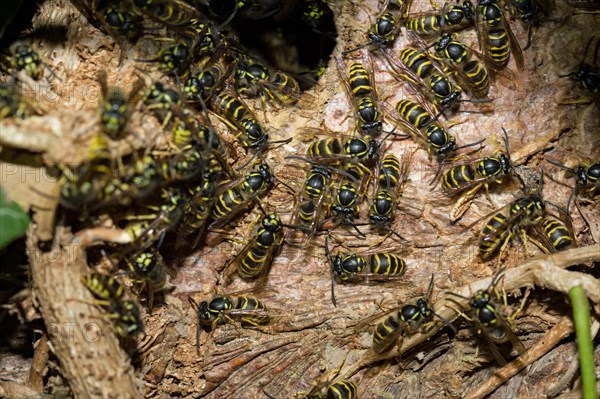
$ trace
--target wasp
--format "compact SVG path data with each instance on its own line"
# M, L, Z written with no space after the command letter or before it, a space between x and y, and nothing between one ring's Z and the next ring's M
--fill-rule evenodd
M318 33L324 33L319 29L325 24L326 19L331 17L332 11L326 2L322 0L304 0L299 3L300 13L300 17L303 22Z
M138 252L130 256L125 257L124 261L128 270L133 276L133 280L138 286L140 292L147 291L149 296L149 306L152 306L154 293L160 292L165 289L166 281L165 263L160 253L156 249L150 248L146 250Z
M329 164L338 164L341 162L361 163L368 167L378 161L380 143L370 136L356 137L337 135L338 137L320 139L312 143L307 150L307 158L316 161L323 162Z
M409 15L405 23L406 28L416 33L421 36L429 36L436 35L441 30L454 31L464 29L473 23L475 19L475 10L471 2L467 0L460 4L456 4L446 11L445 5L441 13L435 12L422 13Z
M10 49L11 55L9 56L4 56L4 62L12 75L16 75L19 71L24 71L26 75L37 81L43 76L44 66L52 76L58 78L52 69L44 62L39 54L31 45L20 43L21 44L16 44Z
M378 229L387 230L388 234L393 234L405 243L406 241L403 237L392 229L392 224L398 199L401 195L404 184L408 177L412 154L405 156L400 170L395 170L399 177L397 185L392 186L388 177L389 170L380 172L376 193L370 206L369 211L369 220L371 225ZM395 162L389 162L386 166L388 168L392 167L395 168Z
M200 332L201 328L205 328L214 331L218 325L222 325L239 321L241 326L245 328L253 328L263 332L262 324L263 325L269 322L268 308L262 301L254 297L248 296L241 296L234 298L227 296L217 296L209 301L203 301L198 303L190 296L189 301L196 310L198 316L198 320L196 332L196 347L199 348L200 340Z
M223 122L227 125L235 132L235 136L246 149L252 149L260 153L265 148L268 143L268 135L264 130L254 114L246 104L229 90L227 89L211 96L211 108L220 118Z
M401 257L395 254L385 252L368 254L345 254L340 252L334 256L331 253L329 247L329 236L325 237L325 245L326 255L329 261L331 268L331 277L332 281L331 290L332 303L337 307L334 291L335 279L336 275L341 281L356 281L360 280L371 281L395 281L403 275L406 269L406 263Z
M489 91L489 74L486 68L482 63L475 59L471 59L471 54L463 44L458 39L457 34L445 33L437 40L433 46L437 53L441 55L443 60L456 74L456 78L463 87L468 88L473 95L477 98L486 98Z
M562 164L548 160L548 162L554 165L566 170L575 177L576 181L568 200L566 210L568 211L571 203L576 193L583 193L592 196L598 195L600 192L600 161L587 165L579 165L573 168L570 168Z
M348 380L343 380L333 383L327 382L327 384L316 384L308 394L298 393L299 397L306 399L357 399L357 388L355 384ZM263 393L270 399L277 399L264 390ZM327 387L325 395L321 392Z
M18 87L14 81L10 82L0 82L0 120L9 117L24 119L30 116L33 107L30 104L21 94Z
M189 102L199 102L204 104L210 97L215 90L228 78L231 73L231 68L227 68L222 61L222 53L216 52L214 56L207 60L206 62L192 68L192 72L188 76L183 85L183 92Z
M372 61L367 51L362 51L362 58L363 62L353 62L349 67L347 73L345 63L340 57L336 57L336 62L341 79L348 95L354 107L356 116L356 125L361 134L371 136L376 136L380 134L383 122L382 116L379 110L379 105L373 72L373 66Z
M370 27L367 36L368 42L346 51L342 52L343 55L347 54L368 46L381 49L385 48L395 41L400 32L400 26L401 20L405 18L408 10L410 6L411 0L387 0L375 21Z
M157 81L151 84L146 91L142 102L145 104L147 109L152 111L162 122L163 128L168 125L173 114L173 109L183 103L180 95L176 90L165 87L162 83Z
M276 102L285 105L292 105L298 101L300 97L300 88L298 83L295 79L281 71L272 69L257 61L247 57L243 57L237 61L234 74L235 80L235 87L240 94L250 98L260 97L265 107L267 102Z
M124 2L111 4L104 7L99 8L94 0L92 7L93 13L97 15L101 25L105 30L120 46L119 67L122 63L125 52L125 41L133 42L137 41L144 31L143 26L143 18L132 12L128 4Z
M197 235L196 236L190 248L196 248L204 232L214 204L216 199L217 189L221 174L220 170L213 166L204 172L204 176L201 183L190 188L190 202L184 207L182 218L177 227L177 240L175 245L178 249L187 237L193 234Z
M143 332L143 325L138 305L133 301L128 299L124 299L124 289L122 285L111 276L97 273L92 273L83 277L82 281L87 288L96 298L96 303L106 310L109 314L109 318L114 320L116 333L120 336L126 337L138 332Z
M447 132L447 130L438 123L434 121L434 117L428 112L426 108L419 103L408 99L403 99L397 103L395 109L390 107L384 102L384 108L392 120L406 129L415 140L426 145L429 157L433 152L443 159L454 153L458 148L455 137Z
M483 51L485 58L489 62L489 66L495 69L502 69L506 67L511 53L512 52L517 68L520 73L524 68L524 61L522 51L509 25L499 0L478 0L476 14L478 38L480 47Z
M442 189L445 194L451 196L471 188L471 194L477 192L483 185L487 190L490 182L501 183L503 177L512 174L512 164L510 156L509 139L506 130L502 128L505 140L505 151L498 151L491 157L486 157L469 161L465 163L453 165L449 170L445 172L442 178Z
M211 215L213 221L208 228L212 229L217 228L226 224L237 215L245 210L251 205L253 200L259 198L263 195L271 188L275 181L285 185L285 184L275 177L270 167L265 163L261 162L254 166L251 172L242 180L236 180L226 183L223 188L219 189Z
M126 94L119 88L115 86L108 86L107 81L107 76L105 71L101 71L98 77L98 81L101 87L103 99L100 108L99 120L102 127L103 132L108 135L111 139L116 140L123 139L129 121L131 110L130 108L135 97L142 88L144 84L143 79L138 78L130 91Z
M545 252L555 252L556 249L550 231L542 228L543 218L549 215L546 206L548 202L568 218L568 214L560 207L544 200L541 195L541 182L537 190L515 200L494 212L479 234L479 249L482 259L486 261L495 256L497 252L502 252L516 231L521 231L524 241L528 239ZM479 220L467 228L469 229L479 222ZM508 208L508 214L504 210ZM539 238L541 242L535 239Z
M353 178L342 176L333 196L333 199L330 205L330 209L331 219L335 220L339 223L352 225L352 219L359 217L359 206L364 194L364 190L368 183L371 173L368 168L359 162L355 164L351 163L347 165L344 171L349 174Z
M532 25L539 25L544 15L549 15L552 9L550 1L546 0L510 0L512 7L523 23L528 24L528 40L526 46L522 49L525 50L530 47L532 34Z
M447 292L448 294L468 300L468 311L469 315L459 312L463 317L477 326L478 332L482 334L487 342L490 349L497 362L502 366L507 364L506 360L501 354L496 344L501 344L510 343L520 356L527 349L510 327L510 322L515 319L524 304L507 320L503 314L497 301L492 298L492 289L496 294L498 300L499 296L494 287L495 287L504 269L500 269L494 277L486 289L477 291L469 298L467 298L455 293ZM506 306L506 298L504 298L504 303Z
M391 313L387 317L377 324L373 332L373 350L378 354L386 352L397 342L399 347L402 344L398 340L410 335L414 334L424 327L431 323L434 315L448 326L456 333L455 327L447 320L440 315L436 313L430 301L434 280L433 273L428 288L425 295L414 302L402 305L385 313ZM370 318L361 322L361 324L369 323L373 318ZM376 315L375 318L381 318L381 315Z
M255 234L227 267L235 267L239 276L245 280L251 280L258 279L254 290L264 287L271 265L273 258L276 257L284 241L284 225L276 213L265 213L261 219L260 224ZM261 205L260 209L264 212Z
M559 77L572 77L576 82L579 89L590 95L596 106L600 108L600 76L597 69L593 65L596 61L598 57L598 50L600 47L600 39L597 43L594 51L594 55L591 64L584 62L594 37L592 37L588 42L582 59L579 64L578 69L570 73L563 75L559 75Z
M159 23L171 28L177 29L188 24L191 19L205 19L196 8L181 0L131 0L130 3L134 10Z
M154 243L162 239L167 232L175 228L182 216L184 206L189 199L179 190L171 187L161 189L161 195L159 204L147 206L149 213L125 218L129 220L139 220L130 224L125 227L125 231L128 236L131 243L136 243L139 251L143 251L149 247Z
M290 220L290 224L305 227L306 238L310 240L316 231L321 218L324 202L331 187L333 171L330 167L313 163L311 169L306 173L302 190L296 203Z

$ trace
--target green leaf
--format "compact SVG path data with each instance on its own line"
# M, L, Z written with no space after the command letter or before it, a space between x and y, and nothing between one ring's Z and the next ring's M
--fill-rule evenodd
M5 247L14 240L25 235L27 229L30 221L28 216L19 205L12 201L8 201L2 189L0 187L0 249Z

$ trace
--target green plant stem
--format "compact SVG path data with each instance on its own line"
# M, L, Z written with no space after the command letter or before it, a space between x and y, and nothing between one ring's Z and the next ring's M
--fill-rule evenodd
M576 286L569 291L569 295L573 309L573 316L578 345L580 364L580 372L582 383L582 396L586 399L597 399L596 384L596 374L594 360L592 339L591 335L590 316L589 303L582 286Z

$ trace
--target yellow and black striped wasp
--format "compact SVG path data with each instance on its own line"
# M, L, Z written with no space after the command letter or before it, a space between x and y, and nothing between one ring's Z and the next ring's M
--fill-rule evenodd
M264 107L266 107L267 102L275 102L284 105L293 105L300 99L300 88L298 82L292 77L282 71L271 68L260 62L247 56L240 56L235 64L234 73L235 82L234 85L238 93L243 96L250 98L260 97Z
M375 21L370 27L367 36L368 42L349 50L343 51L342 54L344 55L369 46L379 49L383 49L393 43L399 34L402 20L405 19L412 0L385 0L382 9Z
M184 27L189 24L190 20L206 19L196 8L181 0L129 0L129 3L136 12L145 16L152 20L169 28L177 29Z
M18 85L17 86L16 81L13 77L10 82L0 82L0 120L6 118L12 117L15 118L24 119L28 117L33 113L37 113L39 110L27 99L23 96Z
M98 81L100 84L102 92L102 102L100 107L99 120L102 127L102 131L106 134L113 140L119 140L124 138L127 132L127 128L134 100L138 93L144 87L144 82L142 78L138 78L129 92L126 95L119 87L107 85L107 75L105 71L101 71L98 76Z
M368 51L364 50L361 53L361 62L354 61L347 69L344 60L340 57L336 57L336 62L340 78L342 82L354 109L356 120L356 127L364 136L378 136L381 132L383 121L382 115L379 110L379 104L373 71L373 63Z
M233 69L225 64L223 54L225 48L221 46L212 56L202 61L191 66L189 74L184 82L182 90L188 102L195 103L201 103L202 107L204 108L212 93L216 91L231 74Z
M509 139L507 131L502 128L504 134L505 146L505 151L499 150L491 157L486 157L467 161L463 163L455 163L442 175L442 190L445 194L450 196L455 195L467 189L471 189L470 194L474 194L483 186L488 190L489 183L501 183L503 177L512 174L512 164L510 156Z
M585 59L593 41L594 37L592 37L588 42L583 56L576 71L563 75L559 75L559 77L571 77L576 81L578 88L591 97L596 106L600 109L600 75L597 68L594 66L598 56L598 51L600 47L600 40L597 42L592 59L592 63L586 63Z
M561 245L557 249L555 242L560 241L573 243L574 239L568 214L560 207L543 199L541 195L543 173L539 185L536 190L513 201L492 213L492 217L488 220L479 234L479 251L481 257L485 262L504 250L516 232L521 232L523 239L523 245L528 239L544 252L554 252L558 249L564 249L568 245ZM556 226L560 223L555 218L554 228L550 228L550 224L543 225L544 218L550 215L546 208L546 203L554 206L564 217L568 225ZM465 228L469 229L480 222L480 220L487 219L488 214ZM560 240L557 234L569 233ZM504 212L508 208L508 213Z
M87 5L83 5L83 9L90 13L93 18L99 21L100 26L107 34L113 38L120 48L119 62L119 66L121 65L125 54L125 42L135 43L144 33L143 18L132 10L129 2L92 0L91 4L91 9L87 9Z
M196 347L199 348L200 344L200 335L201 329L206 329L213 332L217 326L238 321L243 328L250 328L265 331L262 326L268 323L270 319L267 306L260 299L250 296L245 295L235 296L237 294L231 294L226 296L216 296L209 301L203 301L198 303L190 296L189 301L196 311L198 316L196 332Z
M127 270L132 276L132 280L136 286L137 292L141 293L145 291L148 293L148 307L152 307L154 295L166 289L166 266L161 254L154 248L149 248L142 251L137 251L132 254L125 257L124 260Z
M211 108L223 122L233 130L236 137L240 142L244 148L253 150L259 153L269 144L269 137L256 117L249 107L237 96L231 88L227 87L218 93L212 94L210 104Z
M388 156L386 164L382 166L378 178L377 186L375 194L370 206L368 215L370 224L376 229L387 231L386 237L392 234L399 238L403 243L408 241L392 228L393 221L398 200L403 191L404 185L407 181L412 158L412 153L404 156L401 162ZM398 176L397 179L389 176Z
M292 191L292 189L276 177L269 165L261 161L256 164L245 178L226 182L218 189L214 206L211 215L213 221L209 224L209 229L219 228L225 225L240 213L248 209L254 201L263 196L273 185L276 182L287 187Z
M306 159L306 161L312 164L311 169L306 173L302 190L299 194L290 220L290 224L304 227L304 244L311 240L315 233L321 220L325 202L331 188L333 174L335 169ZM289 229L287 241L294 242L293 237L289 236L293 231ZM285 158L290 160L290 157Z
M124 287L113 277L108 275L97 273L92 273L83 277L82 281L87 288L96 298L96 303L108 312L109 318L113 320L115 324L115 331L119 336L126 337L143 331L143 324L138 306L134 301L124 298Z
M382 106L391 120L401 127L400 131L406 131L412 136L414 140L426 146L429 156L434 152L442 160L454 154L458 148L455 137L449 133L442 125L434 121L434 116L422 105L414 100L404 99L398 102L395 108L390 107L387 102L383 102Z
M576 178L575 184L567 202L566 210L568 212L571 202L577 193L581 193L592 197L600 194L600 161L598 161L588 165L581 165L571 168L565 165L550 160L546 160L551 164L566 170Z
M362 163L365 167L370 167L379 161L379 155L380 142L370 136L359 137L355 136L349 136L332 132L327 130L315 129L305 129L308 130L314 130L314 133L331 137L319 139L311 143L307 150L306 157L310 160L324 164L333 165L337 165L345 163Z
M53 78L57 78L60 80L56 74L42 58L38 52L30 45L23 43L15 43L10 50L10 56L4 56L2 62L6 66L8 73L14 76L21 71L24 71L26 75L37 81L43 76L44 67L48 71Z
M260 219L260 223L252 237L233 260L226 265L226 281L231 279L232 274L235 272L244 280L257 280L252 291L258 291L264 288L273 260L279 252L283 244L285 234L284 227L296 227L283 224L278 215L274 212L267 213L258 200L255 200L263 215Z
M218 167L218 161L205 170L203 178L200 184L189 185L188 190L191 198L184 208L182 217L176 228L177 235L175 247L179 249L189 236L196 235L189 247L195 249L198 245L208 224L209 219L216 199L217 191L217 187L223 177L221 171Z
M476 10L477 29L479 45L490 67L497 70L504 69L508 63L511 52L519 72L524 70L524 62L522 50L511 29L504 11L499 0L478 0Z
M512 329L510 325L524 306L525 302L507 319L504 315L498 303L499 295L495 288L501 276L504 269L500 269L493 278L489 285L486 289L477 291L469 298L463 296L452 292L447 292L447 294L468 300L468 315L459 310L458 313L464 318L475 325L479 333L483 335L494 357L500 366L504 366L508 363L501 353L497 345L504 344L508 344L520 355L527 350L521 341ZM496 299L492 297L492 289L495 293ZM506 299L504 295L504 305L507 306Z
M174 230L183 214L184 205L190 200L185 193L174 187L162 188L159 201L155 204L146 206L147 213L125 217L125 220L129 222L124 228L125 232L129 238L129 243L134 243L140 252L148 248L153 244L162 240L168 231Z
M466 0L461 4L457 4L446 10L445 5L441 12L438 11L413 14L409 14L405 22L405 27L421 36L432 36L444 29L447 31L457 31L469 27L475 21L475 9L470 1Z
M434 316L438 318L456 333L455 327L447 320L440 315L436 313L430 301L434 283L434 275L432 274L427 291L423 297L419 298L415 301L390 309L382 314L378 314L368 318L360 322L360 326L369 324L376 319L381 319L383 315L387 317L378 323L373 331L373 351L378 354L383 353L391 349L395 344L400 348L403 338L417 333L422 329L426 328L432 324L432 320Z
M510 0L510 3L514 11L519 17L523 23L528 25L528 40L526 46L522 49L525 50L530 47L532 34L532 26L540 24L543 18L551 13L553 7L549 0Z
M488 71L484 64L475 59L471 55L472 51L458 40L458 34L443 33L431 46L441 58L442 62L454 72L454 76L462 87L467 89L472 95L478 99L482 99L487 98L490 83Z
M330 216L328 220L324 221L322 225L326 224L331 220L337 225L353 225L353 219L359 218L359 207L365 194L365 190L372 174L368 168L359 162L357 163L349 163L345 166L344 171L351 176L341 176L333 194L329 209Z
M367 281L368 282L389 282L396 281L403 275L406 270L406 263L401 257L395 254L387 252L363 253L356 253L346 254L342 252L338 252L335 256L330 252L329 243L329 234L325 239L325 250L331 269L331 297L333 305L337 306L334 290L336 276L343 282Z
M356 384L348 380L342 380L334 383L329 382L315 385L307 394L300 393L295 396L302 399L357 399L358 397ZM276 399L276 398L264 390L263 393L270 399ZM327 388L324 395L323 390Z
M143 102L147 109L153 112L162 123L163 128L167 126L171 120L174 108L182 105L183 103L179 92L171 88L165 86L162 82L156 81L151 84L146 91L143 100Z

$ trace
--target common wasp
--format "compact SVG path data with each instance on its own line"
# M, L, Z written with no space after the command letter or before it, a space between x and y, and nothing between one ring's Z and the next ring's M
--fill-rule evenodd
M478 330L484 337L492 354L500 366L504 366L508 363L500 351L497 345L510 343L513 349L520 355L525 352L526 348L510 326L510 322L516 318L521 308L516 311L507 319L504 315L498 303L499 295L495 289L504 269L500 269L493 278L489 285L486 289L476 291L469 299L453 292L447 292L447 294L468 300L468 315L459 311L459 314L469 321L475 324ZM492 290L495 292L496 300L494 300ZM506 307L506 296L504 296L504 304Z
M468 189L471 189L470 193L473 194L483 186L487 189L490 183L500 183L503 177L512 174L512 164L510 156L509 139L508 134L503 127L505 146L505 151L498 150L492 157L486 157L465 162L453 164L450 169L445 172L442 177L442 191L447 195L454 195Z
M357 399L358 392L355 384L348 380L342 380L334 383L329 382L325 383L317 384L307 393L300 393L296 395L297 398L306 399ZM276 397L263 390L264 394L270 399L277 399ZM323 390L327 388L324 395Z
M331 165L335 165L348 162L353 163L361 163L368 167L379 161L379 154L380 142L370 136L359 137L355 136L348 136L327 131L315 129L315 133L323 133L334 137L319 139L310 144L307 150L306 157L313 161Z
M568 212L571 202L577 193L581 193L592 197L600 194L600 161L587 165L579 165L572 168L562 164L549 160L547 162L566 170L575 177L575 184L567 202L566 210Z
M224 64L222 51L216 51L213 56L200 63L196 63L190 68L190 72L183 85L183 92L189 102L196 103L202 103L203 108L214 91L218 89L222 84L230 75L233 68L228 67Z
M400 32L400 26L401 22L405 17L410 6L411 0L386 0L383 5L382 9L375 21L370 27L367 36L368 42L349 50L344 51L342 54L347 54L368 46L372 46L376 48L382 49L388 46L395 41Z
M126 94L119 88L115 86L108 86L107 81L107 76L105 71L101 71L98 77L102 92L102 102L100 108L99 120L102 127L102 131L114 140L119 140L124 138L127 131L127 126L130 118L132 102L144 85L143 79L138 78L130 91Z
M260 97L264 107L269 102L275 102L285 105L291 105L297 102L300 97L300 88L298 82L293 78L282 71L271 68L266 65L246 56L239 58L235 64L234 72L235 84L238 93L249 98Z
M350 225L354 224L352 220L359 216L359 206L364 196L366 187L370 181L371 171L360 162L358 163L349 163L344 170L349 176L341 176L335 190L329 207L330 215L330 220L333 220L335 224ZM326 220L323 225L327 223Z
M148 110L152 111L162 122L163 127L167 126L173 115L173 109L178 106L181 106L183 103L179 92L171 88L166 87L163 83L156 81L151 84L146 91L143 100L143 102Z
M215 203L211 215L213 220L208 228L212 229L217 228L225 225L236 216L250 207L254 200L260 198L271 188L275 181L285 185L285 184L275 177L270 167L265 163L259 161L252 169L245 178L232 181L226 182L219 188Z
M331 297L333 305L337 306L334 290L335 280L336 276L343 282L367 281L384 282L397 281L404 273L406 269L406 263L401 257L395 254L386 252L366 253L357 253L345 254L339 251L335 256L330 252L329 245L329 234L325 239L325 250L331 269Z
M44 67L49 72L52 77L58 78L54 71L50 67L42 58L38 52L30 45L23 43L18 43L10 47L10 56L4 56L3 62L7 68L8 72L13 76L22 71L28 76L34 80L39 80L43 75Z
M208 301L203 301L198 303L190 296L189 301L195 309L198 315L198 320L196 332L196 347L199 348L200 342L200 334L201 328L205 328L210 331L214 331L218 325L233 323L237 320L243 328L254 328L263 331L263 325L269 322L268 308L262 301L254 297L244 295L239 297L227 296L217 296Z
M12 81L6 82L0 82L0 120L9 117L24 119L28 117L32 114L32 111L37 111L30 101L25 98L21 93L14 79Z
M472 59L471 54L467 47L460 42L456 34L445 33L434 43L433 47L442 57L442 61L455 72L455 76L460 84L471 92L473 96L479 99L486 98L489 91L489 75L485 65L475 59Z
M372 61L367 51L362 51L362 62L354 62L349 66L347 72L345 63L340 57L336 57L336 62L341 79L353 106L356 117L356 125L358 129L363 135L376 136L380 134L383 122L382 116L379 110L379 103L374 78Z
M204 18L197 9L182 0L129 0L129 3L136 12L144 15L150 19L167 27L177 29L187 25L190 20Z
M541 195L542 184L540 179L540 184L536 191L530 193L511 202L498 210L493 212L491 217L484 226L479 235L479 250L482 260L487 261L505 249L515 232L520 232L523 237L523 245L528 239L544 252L555 252L557 249L554 243L557 238L552 229L543 227L542 222L549 214L546 208L546 204L552 205L570 221L568 214L560 207L544 200ZM570 231L570 241L574 242L571 229L563 226L560 231ZM469 229L490 215L486 215L466 228ZM504 212L508 208L508 213Z
M373 331L373 349L375 353L380 354L390 350L394 344L401 345L400 339L414 334L433 323L432 319L435 316L448 326L456 333L455 327L447 320L435 312L430 300L434 282L434 275L432 274L428 288L425 295L414 302L408 303L392 309L364 320L360 324L362 325L370 323L375 318L379 319L384 315L386 315L385 319L378 323Z
M454 31L464 29L473 23L475 18L475 9L470 1L466 0L461 4L457 4L446 10L445 5L442 11L427 12L408 15L405 24L406 28L417 33L421 36L431 36L437 34L443 29L447 31Z
M161 254L154 248L148 248L148 249L134 253L125 257L123 262L127 265L127 270L131 273L133 282L136 284L138 293L146 291L148 294L148 307L152 306L154 294L165 290L166 286L166 266Z
M138 305L133 301L128 299L124 299L124 288L114 277L97 273L92 273L83 277L82 281L87 288L96 298L96 303L108 312L109 318L113 320L115 324L115 331L120 336L126 337L138 332L143 331L143 325Z
M524 71L524 61L521 48L514 35L509 25L504 11L499 0L478 0L476 12L477 30L480 50L482 49L489 66L497 70L505 68L509 60L510 54L512 53L518 72Z
M548 0L510 0L510 4L523 23L528 24L528 40L526 46L522 49L525 50L531 46L532 26L540 23L543 17L549 15L552 9L551 2Z
M585 59L593 41L594 37L592 37L588 42L583 56L576 70L570 73L563 75L558 75L561 77L572 77L577 84L578 88L591 97L596 106L600 109L600 77L598 70L595 66L596 61L598 57L598 50L600 47L600 39L596 44L592 60L592 63L586 63Z

